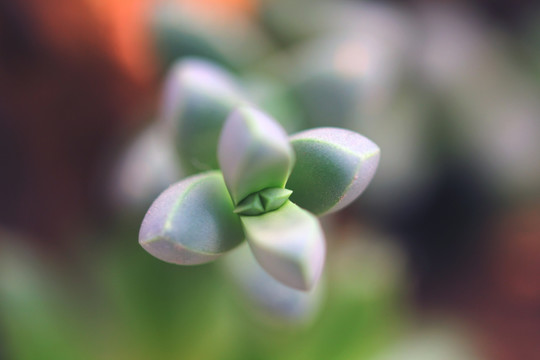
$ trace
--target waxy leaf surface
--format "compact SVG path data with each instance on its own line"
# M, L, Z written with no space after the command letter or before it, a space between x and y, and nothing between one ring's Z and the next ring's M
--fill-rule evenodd
M229 113L237 106L245 101L243 94L232 78L226 71L207 61L196 59L185 59L177 63L168 75L163 95L162 114L163 120L174 129L176 147L182 162L183 170L188 174L219 168L216 153L217 145L222 127Z
M319 283L310 291L303 291L286 286L269 275L259 264L255 258L248 244L244 243L232 251L223 258L226 269L232 273L234 282L240 287L241 293L265 319L275 324L305 324L313 319L321 305L323 284Z
M219 143L218 152L219 164L233 201L237 204L249 195L267 188L283 187L291 171L294 161L294 154L285 131L276 121L260 111L250 106L243 106L236 109L227 119L222 131Z
M276 210L259 216L241 216L247 240L259 264L271 275L277 280L286 285L301 290L310 290L317 282L323 269L326 249L324 236L320 224L315 216L291 202L287 201L283 206Z
M220 172L212 171L187 178L166 189L154 202L148 211L143 221L139 235L139 242L144 249L156 257L164 261L184 265L199 264L213 260L225 252L235 247L244 240L244 235L239 217L232 212L234 208Z
M348 130L337 128L319 128L301 132L292 136L291 140L296 156L297 161L286 187L293 191L290 200L317 215L327 214L341 209L349 204L363 192L374 176L380 157L380 150L378 146L363 136Z

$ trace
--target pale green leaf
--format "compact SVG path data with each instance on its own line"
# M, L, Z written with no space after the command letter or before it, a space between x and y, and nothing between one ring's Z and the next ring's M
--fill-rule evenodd
M241 219L249 245L260 265L277 280L288 286L301 290L309 290L316 284L321 274L324 264L326 246L323 232L317 218L313 215L288 201L277 210L258 216L242 216Z
M291 137L291 141L297 158L296 164L286 186L293 191L291 198L293 202L317 215L327 214L341 209L357 198L365 189L373 177L377 168L380 156L380 148L370 140L363 136L348 130L337 128L318 128L301 132Z
M281 283L268 274L259 264L255 258L248 244L244 243L229 253L223 260L227 270L232 274L232 280L239 286L240 293L264 319L273 324L303 325L312 321L320 308L324 287L322 281L309 292L292 288Z
M291 171L294 161L294 154L286 133L278 123L264 113L250 106L240 106L228 118L223 128L219 143L218 152L219 163L229 191L235 203L239 202L249 195L267 188L283 187Z
M181 160L184 171L188 174L219 168L216 154L219 137L222 127L228 115L235 107L245 101L244 95L232 77L225 70L210 62L194 58L188 58L177 62L168 75L164 90L161 114L164 122L174 130L171 134L174 138L177 150Z
M233 213L233 205L224 183L221 173L216 170L187 178L166 189L154 202L148 211L142 223L139 235L139 242L144 249L156 257L164 261L184 265L198 264L213 260L225 252L233 248L243 241L244 236L239 216Z

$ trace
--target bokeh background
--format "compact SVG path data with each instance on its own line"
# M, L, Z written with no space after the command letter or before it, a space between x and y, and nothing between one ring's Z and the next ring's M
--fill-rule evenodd
M488 0L476 1L218 0L47 0L0 0L0 359L373 359L377 360L540 359L540 13L535 1ZM137 242L140 221L154 196L183 175L170 146L154 129L159 120L163 81L172 63L187 56L202 57L230 71L264 109L283 122L289 132L316 126L340 126L362 133L381 146L382 156L377 174L365 193L350 208L323 220L329 249L323 283L313 294L291 295L254 271L242 251L207 266L183 267L163 263L144 252Z

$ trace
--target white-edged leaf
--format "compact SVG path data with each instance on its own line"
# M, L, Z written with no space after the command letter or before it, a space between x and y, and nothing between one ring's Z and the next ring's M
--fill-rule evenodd
M261 267L255 258L248 244L242 244L228 254L223 259L226 270L231 273L233 281L237 284L240 290L240 295L247 300L263 319L271 323L284 323L298 325L308 324L313 320L321 305L323 285L322 281L310 291L301 291L285 285L275 279Z
M296 164L287 183L286 187L293 191L290 199L297 204L315 214L322 215L342 209L358 197L366 188L372 179L378 166L380 155L380 149L374 142L359 134L342 128L317 128L298 133L290 137L297 159Z
M259 264L271 275L277 280L288 286L301 290L309 290L316 284L321 274L324 264L326 249L324 235L318 220L315 216L291 202L287 201L283 206L276 210L259 216L242 216L241 219L248 242Z
M173 129L172 135L185 172L191 174L207 170L218 169L217 153L217 145L222 127L229 113L238 105L246 101L242 91L228 72L211 62L195 58L187 58L177 62L167 76L167 80L164 89L161 115L166 125Z
M227 118L221 134L218 149L218 159L226 183L233 200L236 204L249 195L267 188L284 187L294 163L294 154L285 131L274 119L253 107L245 105L238 108Z
M224 183L221 173L216 170L187 178L168 188L154 201L143 220L139 235L139 242L144 249L154 256L164 261L184 265L200 264L213 260L225 252L233 248L243 241L244 236L239 216L233 213L233 205Z

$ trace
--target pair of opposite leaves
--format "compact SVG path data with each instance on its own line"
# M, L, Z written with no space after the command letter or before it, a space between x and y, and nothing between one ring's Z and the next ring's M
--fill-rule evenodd
M367 187L375 172L379 159L379 148L365 137L347 130L335 128L321 128L304 131L289 137L276 121L252 106L246 105L239 107L228 116L221 132L217 154L221 171L210 171L184 179L163 192L154 202L144 218L139 235L139 242L149 253L164 261L185 265L199 264L211 261L247 240L257 261L273 277L284 284L300 290L309 290L317 281L322 271L325 257L325 239L316 215L322 215L339 210L350 203Z

